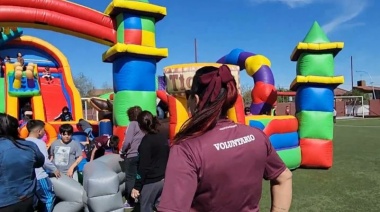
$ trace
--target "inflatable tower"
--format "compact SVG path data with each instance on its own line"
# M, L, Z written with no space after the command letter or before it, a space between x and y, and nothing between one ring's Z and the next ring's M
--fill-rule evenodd
M334 76L334 58L345 45L341 42L330 42L317 22L315 22L304 39L304 40L297 45L291 56L291 61L297 61L297 75L291 86L291 90L297 91L296 96L296 116L299 122L299 134L302 157L301 166L311 168L331 168L333 161L333 119L334 97L334 89L340 84L344 82L343 76Z
M138 104L144 110L148 110L156 115L156 64L159 60L168 56L168 50L156 48L155 35L155 24L166 16L166 8L151 4L146 0L135 1L129 0L113 0L107 8L104 13L111 16L115 22L117 42L108 50L103 55L103 62L113 62L114 103L113 113L114 111L114 124L119 127L120 131L124 132L125 128L130 123L126 114L127 109Z

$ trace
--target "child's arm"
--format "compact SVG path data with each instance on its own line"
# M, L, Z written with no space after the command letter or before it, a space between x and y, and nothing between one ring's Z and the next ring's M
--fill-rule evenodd
M94 160L95 154L98 149L97 150L96 144L93 150L92 149L91 155L90 162Z
M61 117L62 113L60 113L56 118L55 116L54 121L56 121L60 119L61 119Z
M69 177L73 177L73 174L75 169L82 160L83 159L82 152L81 148L79 143L75 143L77 144L76 147L75 153L76 155L76 159L75 161L71 166L67 172L67 174Z
M44 169L50 171L48 172L54 173L57 178L61 177L60 176L60 172L59 171L49 158L47 149L45 147L44 149L40 149L41 153L45 156L45 161L43 167Z

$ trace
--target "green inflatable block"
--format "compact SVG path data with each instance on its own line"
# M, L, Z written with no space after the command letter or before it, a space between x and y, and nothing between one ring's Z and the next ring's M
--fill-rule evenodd
M5 84L5 80L4 78L0 78L0 113L5 113L6 111L5 112L6 106L6 96L5 89L6 91Z
M318 22L315 21L309 31L305 37L303 41L305 43L328 43L330 42L325 33L322 29L318 23Z
M280 157L287 167L292 170L293 169L295 169L299 167L301 163L301 150L299 146L291 149L279 150L277 152Z
M155 19L151 17L141 16L142 31L143 30L145 30L150 32L155 33Z
M129 121L126 111L131 107L136 106L140 106L143 110L147 110L151 112L152 114L156 115L156 92L154 91L118 91L114 96L114 112L113 110L115 120L117 125L120 126L127 126L129 125Z
M303 53L302 53L299 58L297 64L297 75L308 76L321 76L330 77L334 76L334 59L333 54L328 53L326 54Z
M124 25L124 17L123 13L120 13L120 14L116 16L117 26L117 42L120 43L124 43L124 30L125 32Z
M333 138L333 112L308 111L301 111L296 114L296 116L299 122L299 136L301 139L304 138L323 139L328 140L332 140Z

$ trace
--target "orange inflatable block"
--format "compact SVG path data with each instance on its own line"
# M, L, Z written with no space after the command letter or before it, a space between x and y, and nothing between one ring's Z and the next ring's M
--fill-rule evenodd
M119 145L119 150L123 149L122 148L125 136L125 134L127 127L123 126L114 126L113 130L113 134L119 137L120 140Z
M331 140L311 139L308 138L304 139L300 139L301 155L302 160L301 163L301 167L310 168L331 168L333 163L333 144Z

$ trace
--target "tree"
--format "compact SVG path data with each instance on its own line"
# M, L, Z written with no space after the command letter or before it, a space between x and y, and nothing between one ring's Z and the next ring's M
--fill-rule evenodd
M245 105L250 104L252 101L251 95L252 89L253 87L250 85L243 85L239 88L241 89L241 94L243 98L244 102Z
M82 97L89 97L90 93L90 91L94 89L94 86L93 81L82 73L79 73L78 75L74 77L74 83L77 89L78 89L81 96Z
M363 96L363 100L364 100L363 104L367 104L370 98L370 95L369 94L357 89L353 89L352 91L349 91L344 94L344 96ZM353 98L354 99L349 99L348 103L351 104L361 104L361 101L357 99Z
M110 90L113 91L113 86L111 85L106 81L104 83L103 81L102 88L102 89L106 90Z

